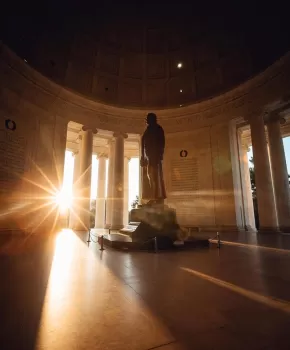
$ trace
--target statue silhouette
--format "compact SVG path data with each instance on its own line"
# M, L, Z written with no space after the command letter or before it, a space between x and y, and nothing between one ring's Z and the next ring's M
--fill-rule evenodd
M142 137L141 144L141 158L140 163L141 167L145 170L147 177L149 181L149 187L146 191L146 186L143 185L146 180L145 175L143 178L143 184L142 199L149 200L148 204L153 203L162 203L166 197L165 187L164 183L162 165L164 151L165 145L165 140L164 131L162 127L157 123L157 116L153 113L148 113L146 120L147 127Z

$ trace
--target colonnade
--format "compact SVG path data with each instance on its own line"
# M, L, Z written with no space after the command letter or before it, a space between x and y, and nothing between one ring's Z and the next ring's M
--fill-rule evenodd
M113 138L108 141L108 153L102 153L97 155L98 159L98 179L96 205L95 222L93 226L96 228L102 228L119 229L128 223L128 194L129 158L124 156L124 142L128 134L120 133L114 133ZM70 228L77 230L88 230L91 226L92 228L90 206L91 176L93 149L93 136L98 131L83 127L80 134L79 151L75 152L73 183L73 196L74 198L70 218ZM107 197L106 194L106 160L109 159L107 189Z
M255 168L255 178L257 198L260 228L259 226L259 231L266 232L281 231L290 233L290 197L288 175L280 124L281 119L277 116L273 116L265 123L262 115L259 116L254 116L250 121L251 138L252 142L254 164Z

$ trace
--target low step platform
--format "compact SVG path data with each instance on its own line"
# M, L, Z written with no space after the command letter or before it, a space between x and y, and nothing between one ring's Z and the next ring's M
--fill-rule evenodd
M178 250L189 250L197 248L205 247L209 247L209 239L199 239L191 238L183 242L174 242L168 237L160 235L155 238L151 238L146 241L136 240L133 239L128 235L120 233L112 233L110 234L105 234L102 236L98 236L98 243L105 246L110 247L114 249L126 251L139 251Z
M131 237L133 233L134 232L135 232L140 223L130 223L127 225L119 231L120 233L128 235Z

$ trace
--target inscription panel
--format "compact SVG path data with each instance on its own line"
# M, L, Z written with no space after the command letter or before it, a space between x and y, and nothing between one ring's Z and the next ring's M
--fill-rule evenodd
M0 133L0 183L1 193L9 193L14 190L17 185L21 182L21 178L26 170L26 157L27 141L25 136L18 131L19 126L16 120L16 130L10 130L6 128L5 123L6 118L2 116L1 120Z
M171 180L170 178L171 186L171 192L190 191L197 191L199 188L199 173L198 158L194 157L195 158L185 158L175 159L171 160L171 165L170 163L171 171Z
M24 208L27 201L27 191L29 187L28 183L23 181L29 171L29 153L31 145L31 138L29 138L27 132L31 125L30 121L24 120L16 117L11 118L4 115L0 116L0 215L0 230L5 229L16 229L20 226L19 222L20 218L18 214L19 208ZM12 120L7 123L7 119Z
M25 169L25 161L26 145L26 141L24 137L14 135L10 132L4 130L0 130L0 165L1 163L0 172L0 186L3 187L15 182L15 180L19 180L19 177L24 173Z

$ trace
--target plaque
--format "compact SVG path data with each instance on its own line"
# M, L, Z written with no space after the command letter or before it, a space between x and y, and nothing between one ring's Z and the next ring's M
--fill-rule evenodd
M199 173L198 158L188 158L184 157L177 159L171 160L171 180L170 178L171 186L171 192L190 191L198 191L199 187Z

